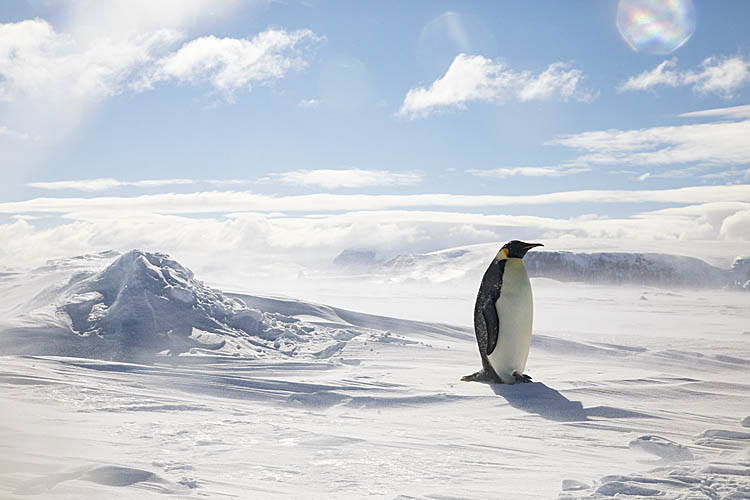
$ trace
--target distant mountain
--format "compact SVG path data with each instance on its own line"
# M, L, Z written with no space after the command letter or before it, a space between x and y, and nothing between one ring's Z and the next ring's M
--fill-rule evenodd
M733 275L731 270L726 270L715 267L699 259L691 257L650 253L643 254L621 253L593 253L589 254L566 252L530 252L524 259L529 275L555 279L561 281L573 281L597 284L634 284L668 288L675 287L697 287L718 288L730 286Z
M738 258L731 269L721 269L694 257L654 253L642 253L608 252L586 253L534 250L523 259L531 277L544 277L560 281L596 284L627 284L651 286L666 288L713 288L750 289L750 258ZM365 269L374 276L394 281L412 281L445 282L463 278L479 279L489 262L485 246L479 245L423 254L401 254L385 262L362 258L357 260L360 271ZM348 271L352 266L342 266L342 261L346 262L352 259L351 255L343 253L333 262Z
M333 261L334 265L338 266L345 269L353 271L365 271L370 269L374 266L381 263L376 257L376 253L374 251L366 250L358 250L346 249L339 254Z

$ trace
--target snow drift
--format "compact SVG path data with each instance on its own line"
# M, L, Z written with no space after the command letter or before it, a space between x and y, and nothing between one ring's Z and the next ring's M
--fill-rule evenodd
M276 312L264 312L257 308L248 306L241 296L230 297L196 279L190 270L163 254L133 250L122 255L100 272L77 272L63 286L51 286L37 295L22 310L27 311L0 338L0 354L27 354L70 355L118 360L143 360L158 354L178 355L182 353L231 355L255 358L302 356L322 356L333 351L342 338L355 336L362 332L342 332L338 329L309 323L294 317L295 310L288 315Z

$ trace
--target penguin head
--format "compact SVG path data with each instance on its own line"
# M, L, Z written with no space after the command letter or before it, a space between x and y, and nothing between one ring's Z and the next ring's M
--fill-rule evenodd
M528 243L516 240L512 240L504 245L498 253L497 258L499 260L510 258L523 258L529 250L535 247L544 246L540 243Z

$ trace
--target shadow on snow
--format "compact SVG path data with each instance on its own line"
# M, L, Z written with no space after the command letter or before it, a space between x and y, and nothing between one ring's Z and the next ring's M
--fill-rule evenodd
M495 394L504 397L512 407L529 413L536 414L546 419L563 422L570 422L587 421L592 417L615 418L655 418L650 415L633 411L606 406L600 406L585 408L581 402L569 400L558 391L539 382L509 385L501 384L489 384Z

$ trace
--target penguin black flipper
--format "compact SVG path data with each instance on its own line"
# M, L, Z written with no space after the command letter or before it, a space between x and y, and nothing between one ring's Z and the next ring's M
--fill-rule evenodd
M493 288L488 300L482 305L482 314L485 324L487 335L486 355L488 356L495 350L498 341L499 325L499 319L497 311L496 304L501 292L500 287Z

